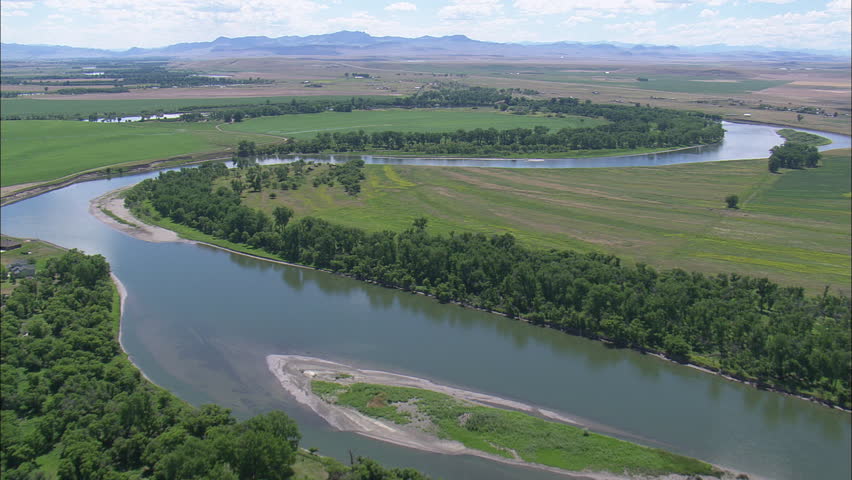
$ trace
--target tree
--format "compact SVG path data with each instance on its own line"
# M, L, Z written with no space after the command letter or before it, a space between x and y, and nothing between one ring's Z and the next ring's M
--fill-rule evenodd
M254 191L261 191L262 187L263 179L264 178L260 167L254 166L248 170L247 177L249 184Z
M231 180L231 186L234 192L235 192L239 195L243 192L245 188L245 184L243 183L241 179L237 178Z
M772 173L777 173L779 169L781 166L781 160L774 156L771 156L768 161L768 170Z
M737 209L738 207L738 203L739 199L737 195L728 195L725 199L726 204L728 209Z
M287 225L289 221L294 215L294 211L288 207L279 206L274 209L273 214L276 226L283 229Z
M244 157L255 156L257 150L255 142L245 140L241 140L238 144L237 149L237 157Z

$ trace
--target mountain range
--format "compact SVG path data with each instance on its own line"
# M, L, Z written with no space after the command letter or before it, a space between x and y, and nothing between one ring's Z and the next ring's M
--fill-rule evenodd
M0 54L3 60L35 60L81 58L133 58L158 57L202 59L210 58L284 56L361 57L425 57L448 56L510 57L619 58L683 58L712 56L733 59L758 59L774 61L849 61L848 57L837 52L772 50L764 47L732 47L724 45L688 47L602 43L563 42L524 44L487 42L474 40L462 35L437 37L427 36L412 38L390 36L375 37L363 32L341 31L330 34L303 36L285 36L274 38L255 36L233 38L221 37L209 42L182 43L156 48L133 48L123 51L48 45L26 45L10 43L0 44Z

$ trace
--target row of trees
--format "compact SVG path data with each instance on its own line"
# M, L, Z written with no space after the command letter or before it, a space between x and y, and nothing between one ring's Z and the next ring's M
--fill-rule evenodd
M768 160L768 168L770 172L775 173L781 168L793 169L812 168L816 168L821 158L821 155L816 147L802 143L786 141L784 144L774 147L770 150L771 154Z
M502 130L488 129L458 130L454 132L411 132L387 131L367 133L362 130L350 132L323 132L308 140L290 139L283 143L268 145L256 151L262 155L277 155L295 153L397 151L409 153L478 155L485 154L553 153L575 150L630 149L645 147L663 148L719 142L725 133L719 124L705 119L689 118L692 122L684 121L673 124L660 123L655 129L652 123L626 122L609 124L591 128L570 129L564 128L554 132L543 126Z
M780 286L768 280L729 274L710 276L677 270L659 272L647 265L627 266L614 256L563 251L536 251L519 246L511 235L490 236L469 234L431 235L426 231L427 220L419 219L408 231L370 233L309 217L283 223L270 218L264 213L241 205L239 196L224 187L211 191L212 181L229 173L222 165L206 165L199 168L161 174L159 178L143 181L130 191L126 201L132 209L151 205L157 213L209 234L262 249L288 261L336 271L389 286L428 293L443 301L457 301L586 336L604 338L621 345L663 352L682 360L694 355L714 359L725 372L790 390L811 393L832 403L850 406L849 372L852 365L849 331L852 306L848 297L825 294L807 298L802 288Z
M0 475L7 480L48 478L39 471L35 458L54 451L58 457L58 480L113 480L147 478L167 480L208 479L212 480L291 479L300 437L297 425L282 412L270 412L239 423L228 410L211 404L195 409L141 377L140 373L122 354L116 338L118 324L109 266L102 256L88 256L74 250L48 262L35 278L22 280L10 296L4 299L0 327ZM332 467L330 477L343 480L382 479L423 479L419 473L409 470L388 470L361 458L352 468Z

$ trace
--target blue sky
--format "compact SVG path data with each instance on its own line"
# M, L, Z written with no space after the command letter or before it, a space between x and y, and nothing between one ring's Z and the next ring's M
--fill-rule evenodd
M219 36L265 35L270 37L329 33L341 30L361 30L375 36L391 35L408 37L462 34L478 40L503 42L604 41L666 45L755 45L776 48L807 48L848 52L850 48L850 0L413 0L407 1L375 0L0 0L0 37L4 43L49 44L115 49L164 46L175 43L212 40Z

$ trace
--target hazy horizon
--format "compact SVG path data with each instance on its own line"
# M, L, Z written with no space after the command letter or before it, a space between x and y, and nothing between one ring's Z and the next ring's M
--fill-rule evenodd
M189 0L0 0L2 43L124 50L134 47L155 48L179 43L211 41L218 37L321 35L345 30L365 32L373 36L397 36L406 37L464 35L472 39L500 43L551 42L612 42L690 47L722 44L733 47L746 46L788 50L815 50L849 53L852 31L850 0L601 0L464 0L420 1L364 0L355 5L339 0L218 0L206 3Z

